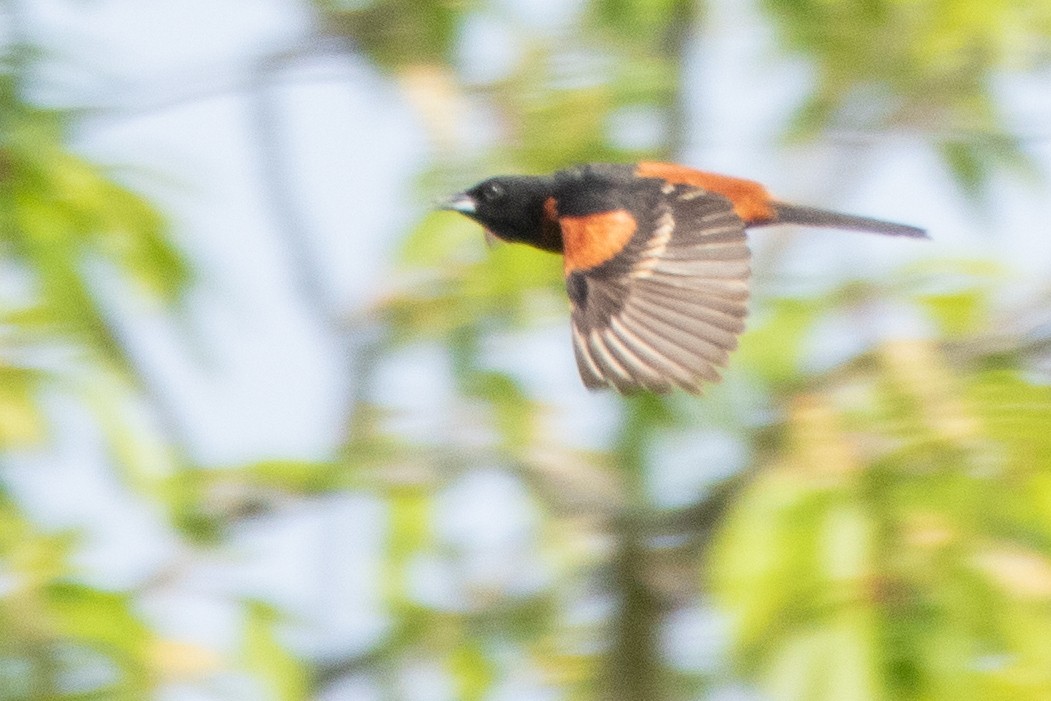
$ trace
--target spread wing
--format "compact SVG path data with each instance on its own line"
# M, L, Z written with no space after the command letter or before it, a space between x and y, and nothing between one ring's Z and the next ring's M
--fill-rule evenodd
M612 386L622 393L642 389L661 393L677 387L696 393L704 381L717 381L744 327L749 292L750 254L745 242L745 225L727 198L690 185L677 185L654 179L644 181L655 191L632 198L621 208L596 214L559 217L564 243L567 289L572 302L572 334L577 364L584 383L589 388Z

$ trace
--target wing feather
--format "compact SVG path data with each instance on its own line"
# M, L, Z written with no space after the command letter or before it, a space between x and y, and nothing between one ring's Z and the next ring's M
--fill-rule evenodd
M574 323L573 328L573 344L579 372L586 387L590 389L602 387L607 385L603 372L592 357L587 342L578 327Z
M665 185L650 201L649 211L630 211L638 224L634 236L620 252L596 267L580 270L567 270L567 284L573 304L573 343L580 375L588 388L611 386L623 393L641 389L664 393L675 386L696 393L704 382L716 382L744 328L749 292L750 254L745 241L744 224L727 198L689 185ZM660 180L645 181L660 187Z
M659 344L655 344L651 334L645 329L633 329L625 326L619 318L612 318L610 325L610 331L627 347L638 357L645 360L659 376L668 378L675 384L685 387L694 387L696 383L688 365L688 358L684 360L681 350L676 349L669 353L658 348Z

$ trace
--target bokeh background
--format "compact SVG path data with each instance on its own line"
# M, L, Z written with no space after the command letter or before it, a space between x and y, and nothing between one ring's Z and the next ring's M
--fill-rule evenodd
M1051 1L1031 0L3 0L0 4L0 700L636 700L1051 700ZM498 172L546 172L580 162L662 158L762 181L783 199L927 226L931 242L784 228L755 231L754 299L748 329L723 381L701 397L588 394L576 376L558 258L519 246L485 247L479 228L456 214L430 212L430 201Z

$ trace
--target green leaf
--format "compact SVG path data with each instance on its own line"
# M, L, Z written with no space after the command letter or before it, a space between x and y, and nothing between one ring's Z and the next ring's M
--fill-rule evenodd
M958 141L948 141L940 144L939 149L951 173L967 195L976 199L983 197L990 175L989 162L983 158L976 147L968 142Z
M288 651L279 641L277 633L279 617L271 607L258 602L247 602L241 655L246 669L262 682L266 691L265 699L272 701L307 701L309 697L309 677L305 665Z
M493 664L489 659L483 647L475 641L466 640L454 648L449 660L449 668L456 690L455 698L465 701L481 701L485 699L495 679Z
M45 586L43 593L48 619L57 639L90 647L102 653L119 666L122 672L120 686L131 692L144 693L150 687L149 658L153 637L146 625L133 613L133 602L130 596L120 593L104 592L82 585L59 581Z
M536 408L513 378L503 373L488 371L480 371L472 374L468 384L467 392L490 405L494 423L507 448L514 450L525 448L535 440L537 432Z
M354 40L356 46L376 64L387 69L394 69L424 63L449 63L463 11L461 4L435 0L315 0L315 4L323 13L323 23L328 32L345 36Z
M37 444L47 436L46 419L36 397L44 376L38 371L4 365L0 359L0 450L25 447Z
M878 701L886 697L880 687L877 660L872 644L872 633L869 620L863 613L848 613L839 616L829 624L803 629L794 635L773 658L764 686L774 701Z
M938 324L940 331L947 336L960 336L978 332L987 325L989 308L989 292L973 289L959 292L924 296L918 299L925 307Z
M403 611L415 609L415 603L410 593L410 568L415 557L424 551L433 547L434 535L432 529L434 496L428 490L407 486L393 489L388 502L389 523L382 580L385 592L384 598L393 609Z
M812 329L824 311L824 304L818 300L790 299L773 300L769 307L742 338L736 362L747 367L749 371L764 381L776 385L787 383L799 377L807 333Z

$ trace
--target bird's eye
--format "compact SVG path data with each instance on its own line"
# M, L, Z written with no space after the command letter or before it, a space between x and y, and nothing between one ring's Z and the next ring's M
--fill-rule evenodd
M480 194L483 200L487 202L492 202L500 198L505 194L505 190L504 186L497 182L489 182L482 186Z

